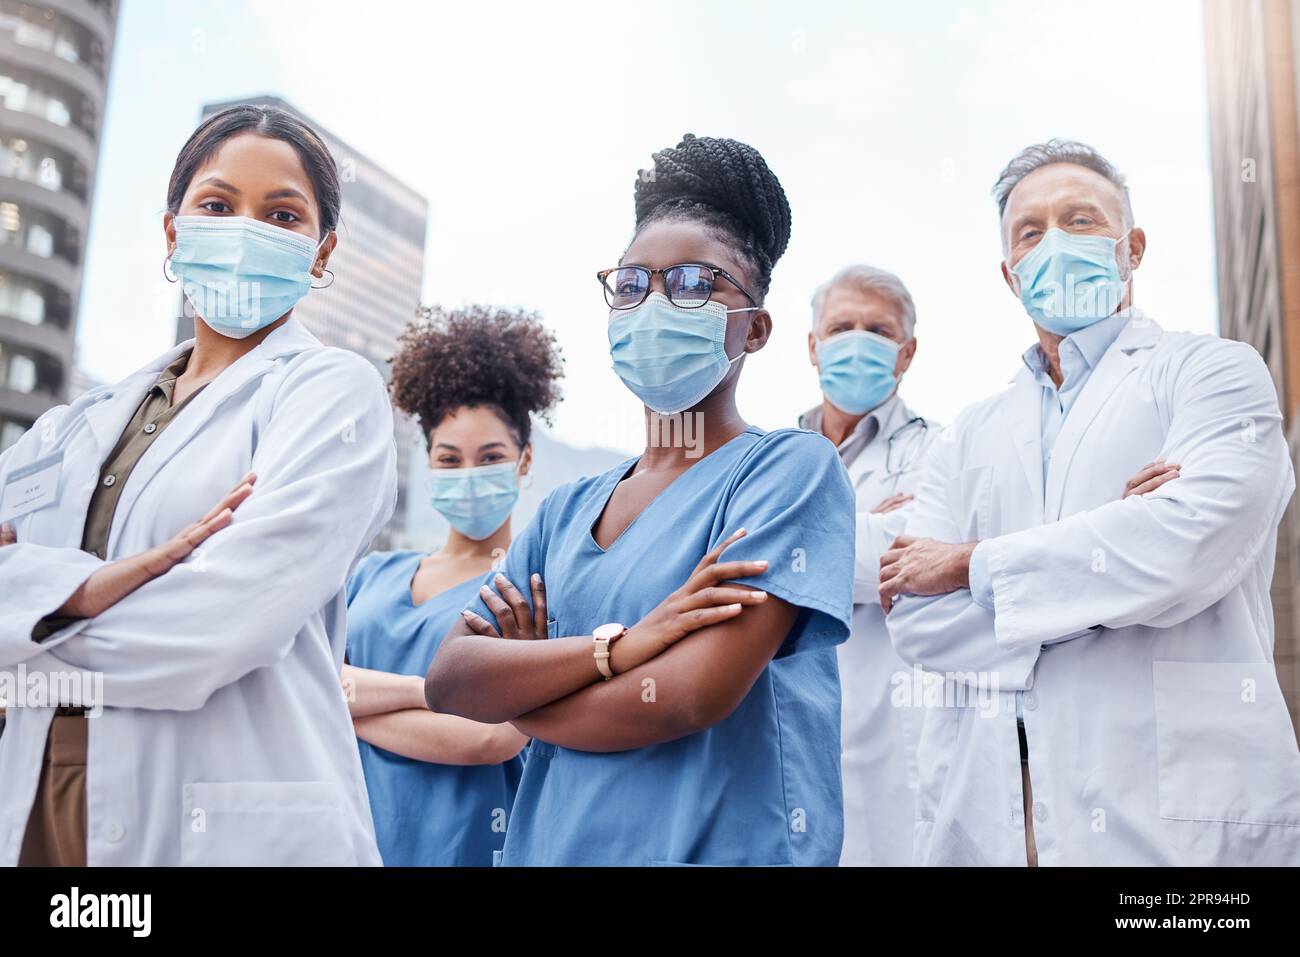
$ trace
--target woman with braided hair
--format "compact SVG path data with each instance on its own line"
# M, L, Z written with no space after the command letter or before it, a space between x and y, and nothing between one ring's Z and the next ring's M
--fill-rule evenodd
M853 495L835 449L820 435L795 428L766 432L743 421L734 396L746 357L767 344L773 320L763 305L774 267L789 242L790 210L782 187L757 151L741 142L688 135L637 178L635 233L618 266L598 273L609 310L608 334L614 370L645 406L647 445L642 454L601 475L553 491L532 523L511 545L502 574L487 576L479 598L445 639L426 678L429 707L485 722L507 721L532 738L500 860L520 865L835 865L843 828L839 763L840 700L835 646L848 637L852 601ZM696 429L699 445L662 442L686 421Z

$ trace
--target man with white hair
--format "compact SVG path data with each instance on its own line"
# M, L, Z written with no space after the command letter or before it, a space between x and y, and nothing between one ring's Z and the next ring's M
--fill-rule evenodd
M899 654L965 689L973 683L998 706L926 708L920 743L916 863L942 865L1300 865L1300 755L1273 663L1273 624L1269 596L1279 521L1296 485L1273 379L1250 344L1163 329L1133 306L1134 277L1146 250L1146 235L1134 222L1125 180L1104 157L1083 144L1055 140L1029 147L1007 164L996 185L1002 238L1001 276L1032 322L1034 339L1012 384L967 409L933 447L905 539L882 556L880 595Z
M904 866L910 864L914 813L915 764L912 757L920 716L909 700L893 701L893 691L910 672L891 646L877 592L880 556L903 530L919 480L921 463L935 427L909 408L896 391L916 352L914 303L904 284L891 273L864 264L846 267L817 289L812 301L813 324L808 339L809 359L818 372L824 401L798 419L801 427L820 432L836 445L856 490L857 534L853 630L850 639L838 648L842 693L841 745L845 823L840 865Z

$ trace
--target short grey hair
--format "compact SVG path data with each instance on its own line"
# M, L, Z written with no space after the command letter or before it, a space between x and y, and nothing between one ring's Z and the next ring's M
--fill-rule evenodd
M877 293L893 301L901 309L901 322L907 338L913 338L916 318L916 312L913 300L906 286L896 275L885 270L863 264L855 264L844 267L829 280L818 287L812 298L812 327L815 332L819 323L826 298L831 290L838 287L847 287L862 292Z
M1029 174L1046 165L1067 163L1087 168L1101 175L1117 187L1121 195L1126 230L1135 225L1130 196L1125 177L1103 156L1090 146L1080 142L1053 138L1047 142L1028 146L1010 160L1001 172L993 188L993 193L997 202L1000 219L1004 216L1010 193Z

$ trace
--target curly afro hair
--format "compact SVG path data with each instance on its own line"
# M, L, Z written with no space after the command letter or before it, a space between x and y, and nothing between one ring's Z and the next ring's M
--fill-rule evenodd
M530 441L531 414L538 413L549 423L550 413L560 397L558 380L563 377L563 359L553 334L546 330L537 313L476 305L450 310L434 306L426 319L409 324L400 337L398 354L391 360L392 372L390 390L395 407L418 418L427 443L432 432L451 412L463 407L490 407L514 430L521 448Z
M772 269L787 248L791 225L791 211L784 189L757 150L737 140L697 136L687 133L676 147L654 152L652 169L639 171L634 193L637 231L653 221L671 219L690 219L710 228L724 240L753 268L759 301L768 291Z

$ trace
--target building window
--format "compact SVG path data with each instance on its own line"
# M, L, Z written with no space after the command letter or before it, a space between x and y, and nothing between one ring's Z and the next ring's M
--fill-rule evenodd
M0 73L0 101L6 108L40 117L60 126L69 126L72 120L71 112L65 102L57 96L22 81Z
M65 162L52 150L19 137L0 136L0 175L34 183L51 191L57 191L63 186Z
M37 369L35 361L29 356L19 353L15 353L10 355L3 368L4 376L0 380L0 384L19 392L28 393L35 391L37 380Z
M0 273L0 315L7 316L37 326L46 320L46 305L45 298L36 286L12 275Z
M90 34L79 26L64 18L47 11L40 19L24 4L0 3L0 33L11 33L15 42L19 45L51 53L63 60L74 63L85 61L90 41Z
M5 419L0 421L0 452L4 451L17 442L30 427L30 424L24 424L11 420Z
M43 258L50 258L55 255L56 248L54 228L57 228L53 218L41 212L24 214L22 207L12 202L0 202L0 245L17 246Z

